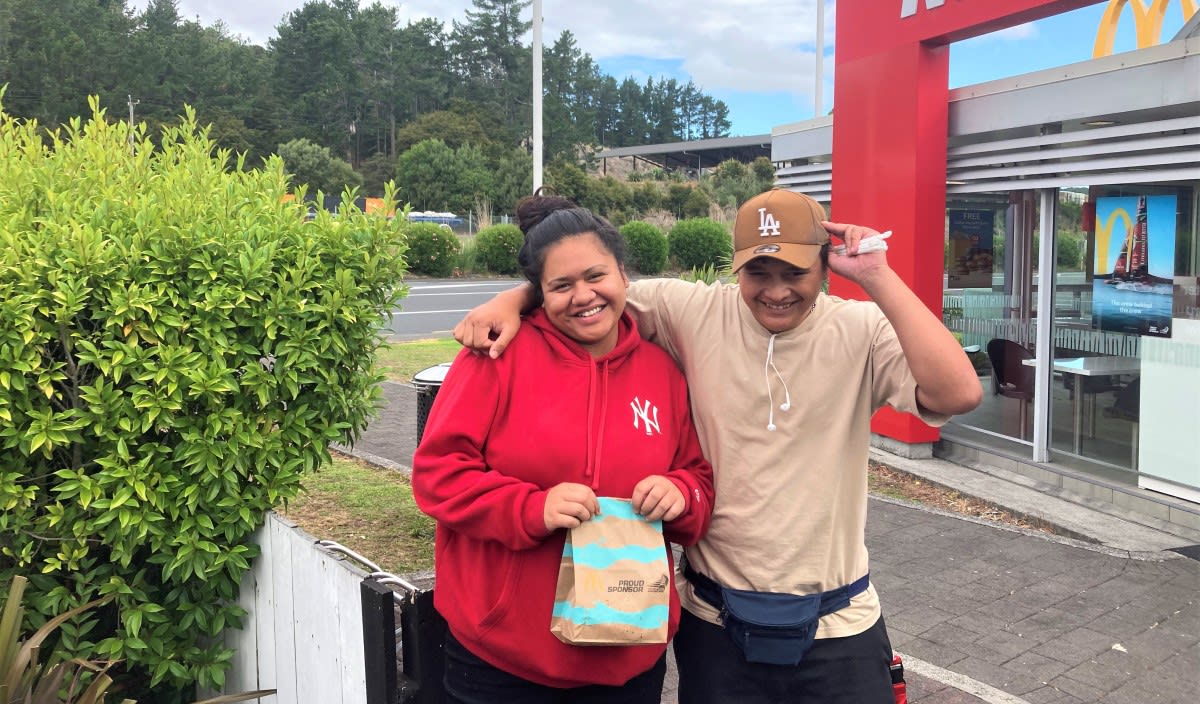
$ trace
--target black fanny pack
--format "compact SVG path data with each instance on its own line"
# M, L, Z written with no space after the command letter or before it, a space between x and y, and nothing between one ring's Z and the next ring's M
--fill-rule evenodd
M866 590L869 584L869 573L848 585L818 594L804 595L751 591L728 588L697 572L684 562L684 575L693 586L695 594L719 611L725 629L748 662L782 665L797 665L812 645L821 616L836 612L848 606L852 597Z

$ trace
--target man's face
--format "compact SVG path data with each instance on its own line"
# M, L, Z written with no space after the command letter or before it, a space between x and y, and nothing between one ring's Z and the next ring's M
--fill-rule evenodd
M781 260L768 257L758 257L745 264L736 274L742 298L760 324L773 334L796 328L808 316L821 290L824 279L824 271L820 263L809 269L800 269Z

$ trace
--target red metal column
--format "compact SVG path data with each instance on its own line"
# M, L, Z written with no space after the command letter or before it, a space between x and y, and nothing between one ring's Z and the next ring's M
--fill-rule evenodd
M895 233L889 241L889 264L935 314L941 315L946 160L948 47L913 43L838 65L834 107L832 213L834 221L859 223ZM938 432L911 416L883 409L873 421L873 431L910 443L930 442L938 439ZM867 297L858 287L839 277L832 277L830 291L839 296L861 299Z
M949 43L1093 4L1096 0L839 0L836 35L832 184L832 216L835 221L856 223L893 231L888 254L891 265L935 314L941 314L945 193ZM914 418L884 409L873 419L872 430L910 444L937 440L938 433ZM864 298L862 290L833 276L831 292L845 297Z

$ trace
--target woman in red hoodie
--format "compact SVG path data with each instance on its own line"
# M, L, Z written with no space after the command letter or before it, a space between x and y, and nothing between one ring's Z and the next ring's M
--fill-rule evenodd
M448 624L445 685L450 701L466 703L660 702L665 666L665 644L581 647L561 642L549 629L565 533L598 513L597 496L626 497L646 520L662 520L665 540L692 545L707 531L713 503L712 469L703 456L690 415L685 379L662 349L642 341L625 307L624 239L608 221L558 196L535 195L520 202L516 213L526 238L518 259L541 301L512 343L520 351L495 360L463 350L453 362L431 410L413 462L413 491L419 507L437 520L435 605ZM679 621L679 600L671 588L668 634L673 637Z

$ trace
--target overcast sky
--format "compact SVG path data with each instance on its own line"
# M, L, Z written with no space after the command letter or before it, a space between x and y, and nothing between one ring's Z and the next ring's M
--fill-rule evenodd
M544 44L549 45L566 29L573 33L580 48L592 56L604 72L618 78L672 77L682 81L693 80L700 89L730 105L733 135L768 133L772 126L811 118L814 114L816 0L543 0ZM951 87L960 86L1089 59L1103 3L1060 16L951 46ZM178 0L181 17L209 25L221 20L231 33L265 46L286 14L305 5L304 0ZM382 4L397 7L401 23L429 16L443 21L448 31L453 20L463 21L471 0L381 0ZM833 41L836 18L836 0L826 0L823 115L832 107ZM1173 1L1165 33L1169 38L1181 23ZM127 0L127 6L141 10L148 0ZM1121 36L1133 32L1123 25L1117 46L1121 48ZM901 0L877 0L898 5Z

